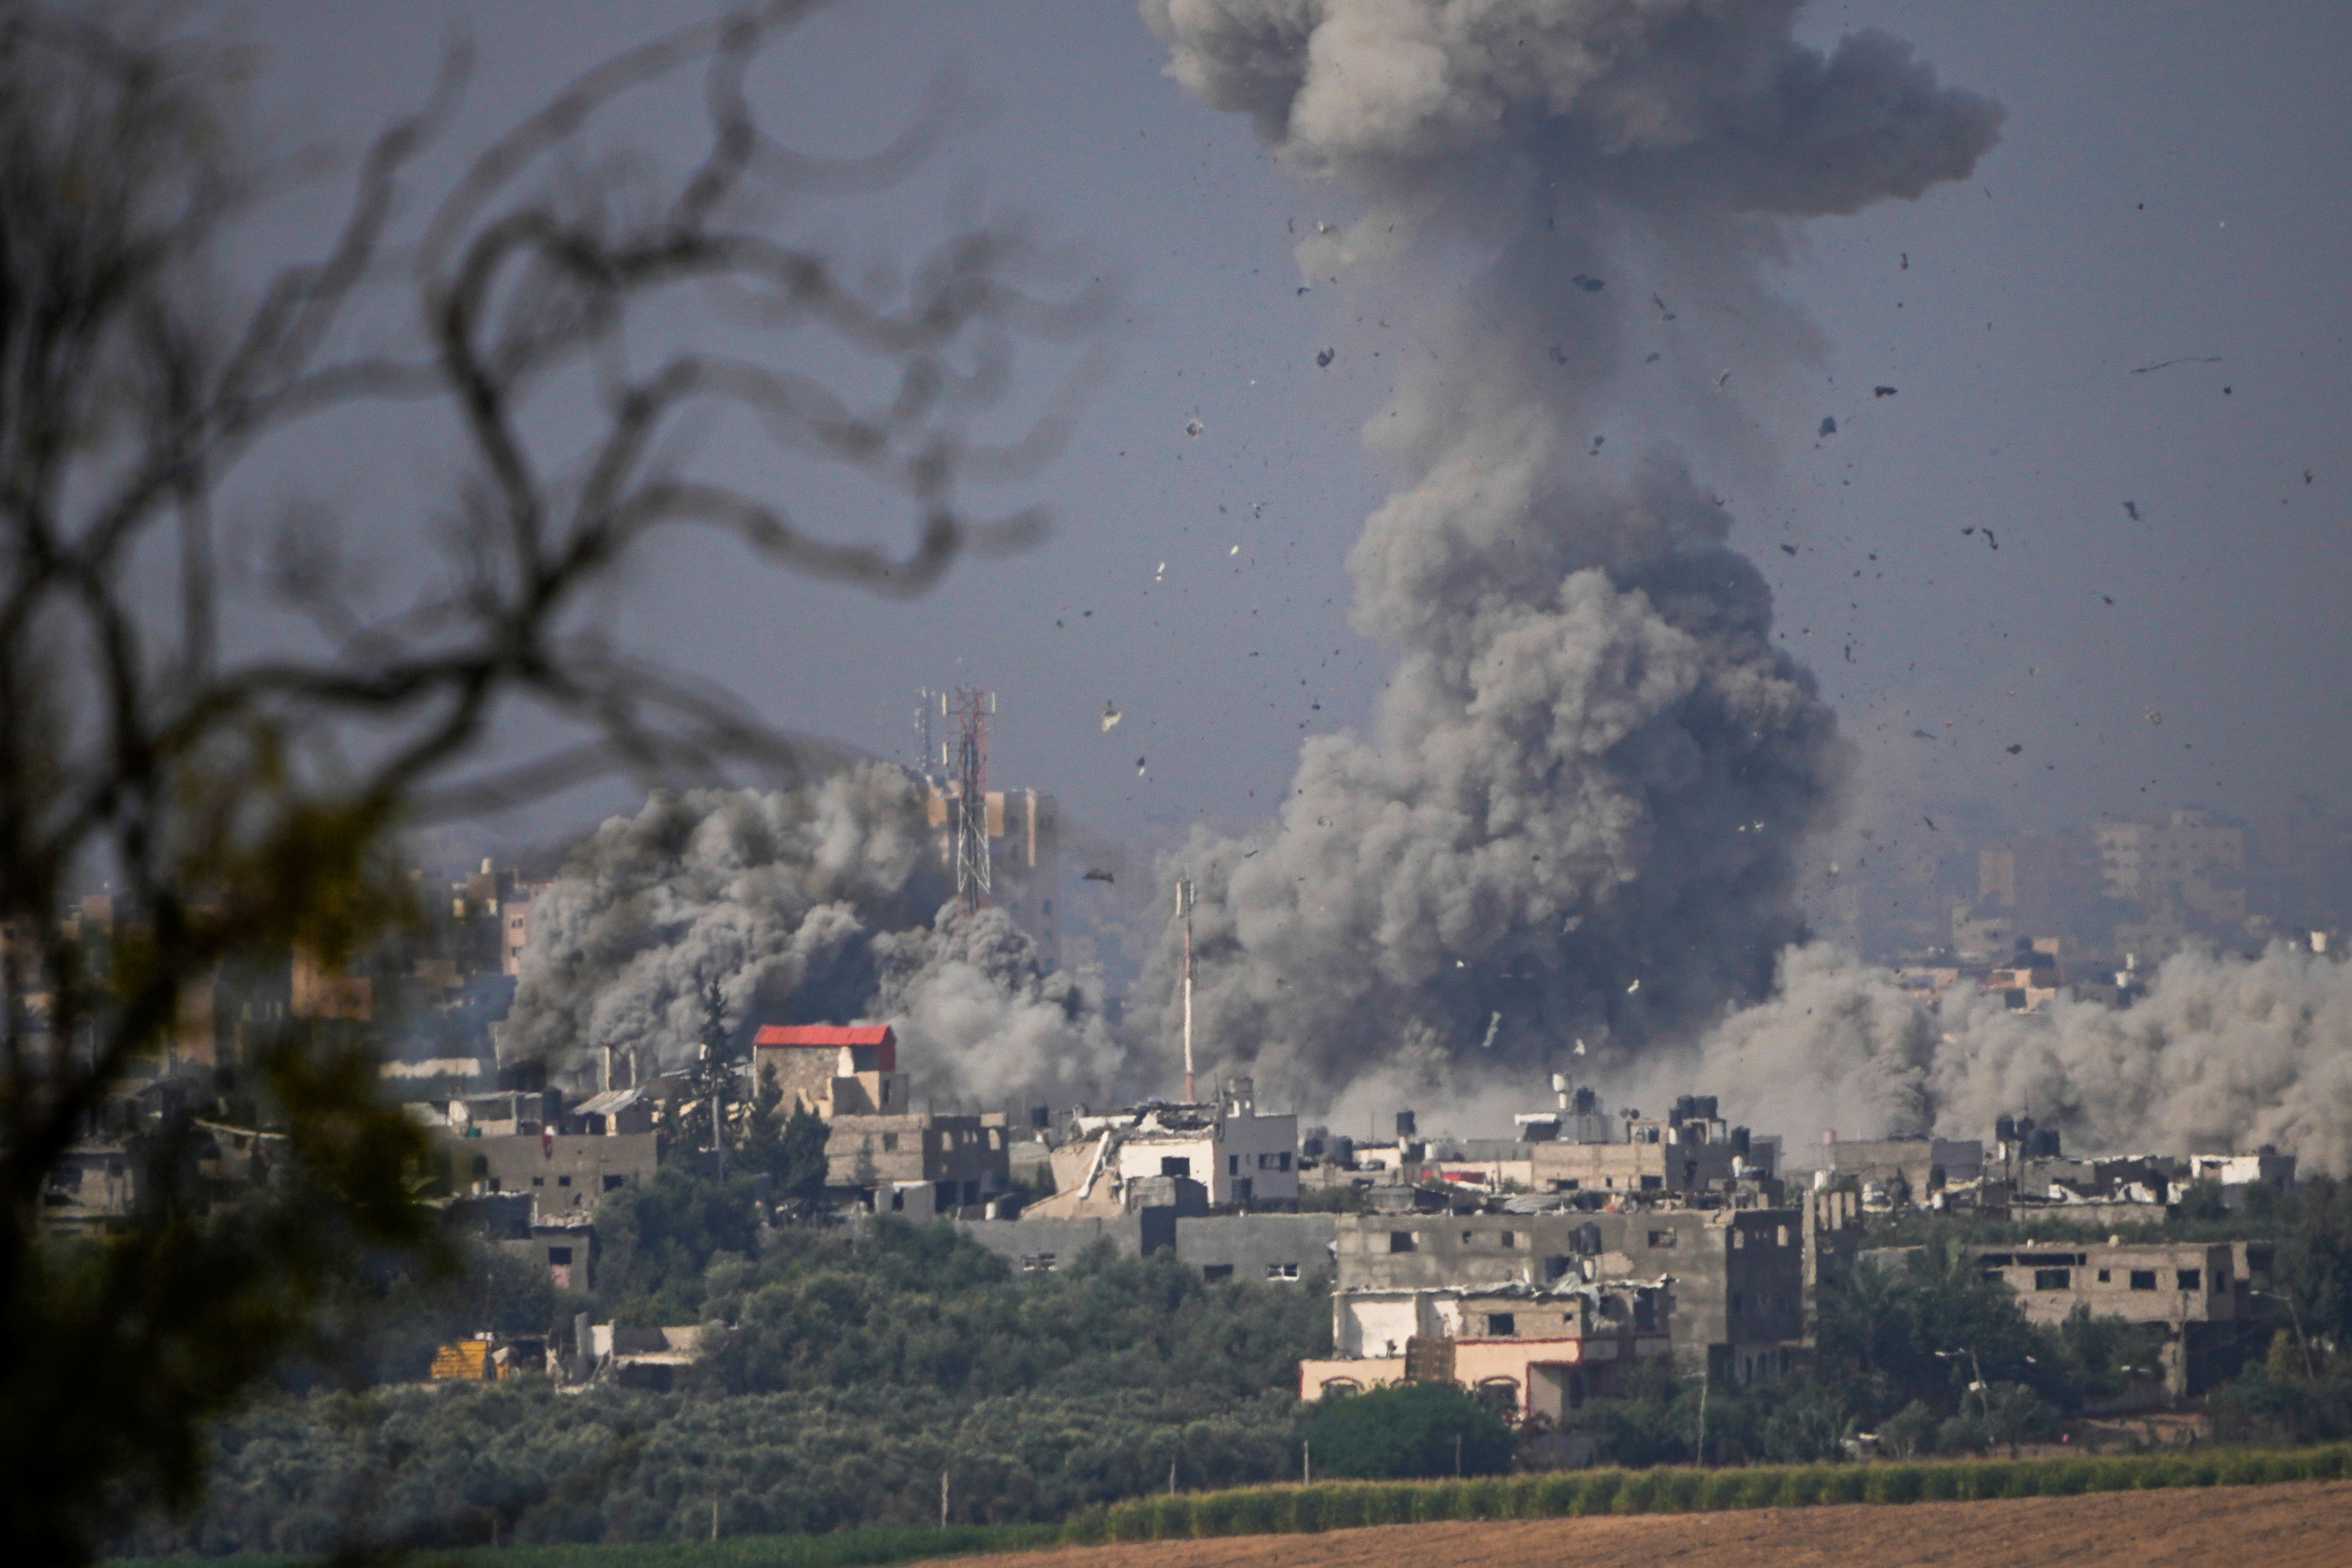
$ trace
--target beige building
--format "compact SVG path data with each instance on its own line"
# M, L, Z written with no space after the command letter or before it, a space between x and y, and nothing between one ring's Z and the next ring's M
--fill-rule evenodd
M1654 1282L1612 1281L1549 1289L1521 1285L1410 1290L1361 1289L1334 1294L1334 1356L1301 1362L1300 1396L1308 1400L1409 1381L1452 1381L1509 1417L1558 1419L1590 1398L1619 1394L1622 1370L1640 1360L1669 1356L1672 1296L1662 1279Z
M1055 1194L1027 1210L1038 1217L1074 1217L1125 1212L1127 1186L1165 1177L1199 1183L1210 1205L1293 1205L1298 1198L1297 1121L1294 1112L1259 1113L1255 1110L1253 1081L1242 1078L1221 1086L1218 1100L1206 1103L1156 1103L1104 1115L1076 1117L1071 1139L1051 1152Z
M2202 810L2174 811L2162 822L2116 820L2098 823L2095 829L2102 878L2108 896L2152 906L2178 904L2208 921L2235 922L2245 918L2245 833Z
M847 1115L831 1121L827 1143L828 1187L864 1194L878 1208L908 1213L907 1189L928 1185L931 1194L916 1210L923 1218L982 1205L1010 1188L1006 1121L1003 1114L959 1115L925 1112L893 1115Z

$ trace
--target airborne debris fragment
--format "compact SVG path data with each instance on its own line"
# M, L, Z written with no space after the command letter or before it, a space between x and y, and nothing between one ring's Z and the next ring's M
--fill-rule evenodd
M1673 321L1677 319L1676 313L1673 311L1657 293L1654 292L1652 297L1653 302L1660 312L1658 320L1662 322Z
M1604 280L1596 277L1584 274L1577 274L1571 278L1571 283L1589 293L1598 293L1605 288Z
M2142 521L2136 500L2127 500L2122 503L2129 518L2136 521Z
M1146 759L1139 755L1136 761L1136 771L1139 777L1146 772Z
M1798 554L1799 551L1795 545L1783 543L1779 547L1783 552L1792 557Z
M1874 397L1881 398L1896 395L1898 391L1896 387L1890 385L1874 385L1873 391Z
M1204 433L1205 426L1198 417L1188 419L1185 428L1185 434L1190 437L1197 437Z
M1662 353L1654 352L1646 356L1644 363L1657 363L1662 357Z
M1502 1015L1499 1011L1493 1011L1490 1016L1490 1021L1481 1045L1482 1049L1491 1048L1496 1035Z
M2023 749L2021 743L2012 743L2006 748L2007 753L2013 756L2021 753Z
M1923 820L1930 830L1937 830L1937 826L1930 817L1923 816Z
M1082 875L1082 880L1094 881L1100 881L1107 884L1115 884L1115 875L1110 870L1096 868L1090 868Z
M1817 437L1825 437L1836 435L1838 426L1833 416L1824 416L1820 423L1817 432Z
M1334 359L1336 353L1334 348L1327 347L1316 354L1316 363L1318 368L1328 368Z
M2221 356L2179 356L2135 368L2131 374L2137 375L2154 373L2175 364L2186 363L2222 363Z
M1629 994L1639 991L1641 984L1640 977L1636 977L1626 988Z
M1588 452L1588 456L1597 456L1601 450L1605 440L1605 436L1596 435L1591 437L1591 443Z
M1907 270L1908 263L1907 251L1899 252L1899 270Z
M1108 732L1118 725L1123 717L1121 711L1117 709L1113 701L1107 700L1104 710L1099 717L1099 722L1102 732Z
M2146 716L2148 722L2152 725L2161 726L2162 719L2160 710L2149 710Z
M1717 389L1721 389L1728 380L1731 371L1727 368L1721 372L1716 379L1715 384Z

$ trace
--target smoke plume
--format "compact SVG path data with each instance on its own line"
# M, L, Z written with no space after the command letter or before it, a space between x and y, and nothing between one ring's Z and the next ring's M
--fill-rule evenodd
M1394 395L1366 428L1367 445L1402 478L1350 552L1354 624L1397 658L1368 733L1310 739L1278 819L1238 842L1199 834L1162 868L1197 879L1200 1037L1209 1055L1311 1105L1336 1105L1359 1074L1439 1086L1559 1064L1580 1037L1601 1060L1678 1037L1767 991L1780 950L1802 934L1791 900L1793 849L1836 802L1844 750L1809 672L1773 645L1768 586L1727 542L1730 518L1682 456L1612 418L1644 400L1733 408L1699 314L1737 317L1749 366L1810 352L1809 331L1761 281L1794 219L1848 212L1965 175L1994 141L2000 112L1989 100L1946 88L1896 40L1864 33L1823 54L1792 40L1793 5L1709 0L1143 0L1176 80L1211 107L1249 115L1288 167L1361 203L1360 218L1300 245L1302 275L1406 315ZM1171 949L1145 975L1143 1026L1174 988ZM1729 440L1738 420L1719 411L1695 416Z
M1955 988L1931 1014L1907 1000L1886 972L1825 947L1790 952L1778 995L1729 1019L1702 1052L1698 1071L1706 1083L1723 1085L1727 1110L1808 1142L1820 1128L1854 1138L1933 1131L1947 1136L1989 1138L1997 1115L2016 1112L2062 1131L2069 1152L2231 1152L2272 1143L2318 1169L2352 1170L2352 964L2276 945L2254 960L2190 951L2168 960L2155 974L2147 995L2126 1009L2062 1001L2032 1015L2009 1012L1994 995Z
M635 1049L649 1071L692 1060L705 1023L705 987L719 983L729 1023L891 1021L901 1035L903 1061L921 1092L973 1097L989 1105L1028 1091L1089 1086L1115 1075L1118 1058L1097 1008L1065 975L1043 972L1033 945L1000 910L958 919L928 838L920 787L898 770L870 763L793 792L709 791L653 796L635 816L608 819L572 856L562 877L532 900L530 938L507 1027L505 1050L580 1072L602 1047Z

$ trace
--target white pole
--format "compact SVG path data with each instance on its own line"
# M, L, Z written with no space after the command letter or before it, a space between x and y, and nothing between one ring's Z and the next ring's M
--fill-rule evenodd
M940 1525L943 1530L947 1525L950 1507L949 1473L943 1468L940 1479Z
M1311 1440L1303 1442L1303 1479L1305 1484L1311 1485L1312 1479L1311 1455Z

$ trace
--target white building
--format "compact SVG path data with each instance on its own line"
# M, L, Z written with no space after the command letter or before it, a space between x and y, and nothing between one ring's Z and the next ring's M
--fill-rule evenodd
M1212 1206L1293 1204L1298 1196L1297 1115L1289 1112L1261 1114L1255 1110L1252 1081L1242 1078L1222 1086L1217 1100L1206 1103L1154 1103L1102 1115L1081 1115L1074 1119L1074 1139L1055 1152L1056 1199L1076 1193L1078 1204L1110 1195L1101 1191L1107 1182L1114 1191L1143 1178L1174 1176L1202 1184Z

